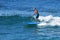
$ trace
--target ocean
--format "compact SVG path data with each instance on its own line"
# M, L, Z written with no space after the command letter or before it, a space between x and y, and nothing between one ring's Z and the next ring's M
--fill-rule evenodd
M0 40L60 40L60 0L0 0ZM39 12L39 16L40 15L38 19L40 20L40 23L34 24L29 24L29 22L32 23L30 22L35 22L32 16L33 16L34 7L36 7L38 10Z

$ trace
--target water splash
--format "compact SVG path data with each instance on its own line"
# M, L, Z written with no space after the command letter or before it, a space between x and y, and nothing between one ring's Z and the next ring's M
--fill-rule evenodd
M38 24L36 25L41 26L60 26L60 17L54 17L51 15L47 16L39 16L39 18L38 18L41 22Z

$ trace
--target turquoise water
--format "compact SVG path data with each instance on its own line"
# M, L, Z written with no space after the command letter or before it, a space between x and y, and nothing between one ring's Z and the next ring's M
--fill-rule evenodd
M0 0L0 40L60 40L60 1L58 0ZM29 22L32 23L30 22L34 22L34 20L32 16L33 16L33 9L35 6L38 10L40 15L39 17L40 23L38 24L29 24Z

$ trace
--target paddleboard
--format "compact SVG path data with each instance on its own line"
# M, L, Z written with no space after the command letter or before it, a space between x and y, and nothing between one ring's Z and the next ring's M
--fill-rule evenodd
M41 22L27 22L27 24L39 24Z

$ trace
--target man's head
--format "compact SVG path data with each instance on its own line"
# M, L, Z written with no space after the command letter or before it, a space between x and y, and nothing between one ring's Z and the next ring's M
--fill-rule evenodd
M36 10L36 8L33 9Z

